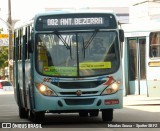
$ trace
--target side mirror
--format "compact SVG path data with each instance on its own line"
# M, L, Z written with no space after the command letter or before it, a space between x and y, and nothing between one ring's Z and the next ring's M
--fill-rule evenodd
M124 30L120 29L119 30L119 34L120 42L124 42Z

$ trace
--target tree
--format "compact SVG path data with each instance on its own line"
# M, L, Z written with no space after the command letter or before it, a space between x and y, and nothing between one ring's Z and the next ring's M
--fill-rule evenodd
M0 68L4 68L4 67L8 66L8 47L6 46L1 46L0 49Z

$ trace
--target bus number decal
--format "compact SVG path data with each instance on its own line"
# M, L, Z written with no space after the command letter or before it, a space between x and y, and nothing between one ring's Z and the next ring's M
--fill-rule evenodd
M44 78L44 80L42 81L46 82L50 82L51 78Z
M58 19L47 19L47 25L58 25Z
M60 79L56 77L54 78L44 78L44 80L42 81L47 82L59 82L60 80Z

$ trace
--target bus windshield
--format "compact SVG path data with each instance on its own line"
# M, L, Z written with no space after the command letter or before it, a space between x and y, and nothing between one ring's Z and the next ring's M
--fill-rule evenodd
M117 32L115 31L86 31L81 32L65 32L43 33L37 33L36 36L36 53L37 51L36 58L36 68L39 73L43 75L51 76L68 77L85 77L92 76L105 75L116 72L119 67L120 63L119 56Z

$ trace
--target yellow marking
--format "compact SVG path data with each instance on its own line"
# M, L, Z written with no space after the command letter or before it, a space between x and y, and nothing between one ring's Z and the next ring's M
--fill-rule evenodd
M7 34L0 34L0 38L3 39L8 38L10 36ZM14 37L13 33L12 35L12 39Z
M153 66L157 67L160 66L160 62L158 61L156 62L150 62L147 64L151 67L155 67Z
M111 62L83 62L85 63L80 63L80 69L98 69L111 68Z

